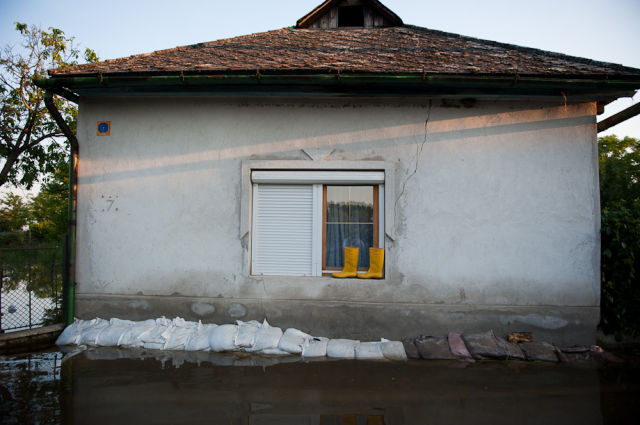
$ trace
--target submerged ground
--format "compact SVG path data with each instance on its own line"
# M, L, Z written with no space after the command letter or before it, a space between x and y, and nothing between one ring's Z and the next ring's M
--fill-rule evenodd
M617 364L597 362L566 364L508 361L410 361L406 362L324 361L303 362L299 357L271 358L202 353L139 351L102 348L63 354L56 350L0 358L1 424L102 424L125 423L148 424L343 424L570 424L633 424L640 413L640 356L634 351L618 353L625 361Z

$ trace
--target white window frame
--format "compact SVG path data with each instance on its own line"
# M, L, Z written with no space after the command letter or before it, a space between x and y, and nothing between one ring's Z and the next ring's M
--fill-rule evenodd
M341 184L379 185L379 246L385 248L385 238L395 240L395 226L393 210L394 182L394 168L392 164L380 161L277 161L242 161L242 187L241 210L240 237L246 250L248 260L245 264L246 275L269 278L274 275L255 275L251 274L252 258L252 246L251 229L253 225L253 208L254 184L302 184L314 186L314 238L315 242L313 248L313 276L321 276L322 254L322 185Z

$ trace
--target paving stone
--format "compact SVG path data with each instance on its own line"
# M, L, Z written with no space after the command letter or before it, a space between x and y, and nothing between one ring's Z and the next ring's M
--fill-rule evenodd
M421 358L417 348L414 343L414 341L409 339L406 339L402 341L406 354L409 359L419 359Z
M558 358L555 347L549 343L543 342L532 342L530 343L523 343L519 344L521 349L523 350L528 360L535 360L553 362L558 362Z
M447 337L449 345L450 350L453 355L460 358L473 358L466 346L460 334L456 333L450 332Z
M416 339L415 344L421 357L428 360L446 360L457 359L457 357L452 354L449 348L449 344L446 337L425 337Z
M507 358L506 347L502 347L492 330L487 332L467 335L463 335L462 337L467 347L475 359L480 359L490 358L497 359L503 359Z

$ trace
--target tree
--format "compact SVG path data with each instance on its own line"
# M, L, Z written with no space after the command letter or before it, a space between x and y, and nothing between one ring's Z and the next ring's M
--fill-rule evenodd
M61 161L57 165L52 177L45 182L37 195L24 197L9 193L0 199L0 246L9 247L45 244L50 245L55 245L59 244L63 235L67 233L68 213L68 194L69 164L65 161Z
M10 193L7 193L0 201L0 232L4 233L9 232L13 233L22 231L22 230L29 225L30 215L28 200L18 195Z
M58 164L51 178L42 186L40 192L31 200L30 207L31 218L29 228L31 234L34 239L49 243L56 244L60 243L62 236L67 233L68 215L68 193L69 165L67 161L63 161Z
M601 327L607 333L614 333L618 338L624 334L633 335L640 335L640 286L637 277L640 273L640 140L628 137L621 140L614 136L599 138L599 161L602 217L601 234L602 255L601 260L602 279L601 284Z
M30 209L30 199L19 196L11 193L6 193L0 200L0 247L4 248L9 247L21 246L28 242L28 228L32 216Z
M34 84L34 79L46 77L46 69L70 66L78 63L80 52L74 45L73 38L67 38L61 30L54 28L43 30L34 26L30 28L24 23L16 23L16 29L22 37L23 44L21 52L8 45L0 54L0 98L2 102L0 121L0 153L2 157L0 173L0 187L8 183L16 186L21 185L29 189L36 181L55 172L56 166L66 158L68 142L46 109L44 103L44 91ZM56 97L54 103L71 129L75 131L76 126L77 108L69 101ZM87 48L83 58L88 62L97 62L97 57L93 51Z

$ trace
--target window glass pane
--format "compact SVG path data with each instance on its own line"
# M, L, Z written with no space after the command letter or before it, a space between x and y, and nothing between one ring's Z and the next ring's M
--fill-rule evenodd
M373 224L351 224L349 227L350 232L349 238L350 242L350 246L354 246L359 248L359 263L358 267L368 268L369 264L369 247L373 247Z
M371 223L373 222L373 186L354 186L350 187L350 203L349 214L350 222Z
M344 246L359 247L359 263L358 267L365 268L369 267L369 253L368 248L373 246L373 224L346 224L327 224L326 232L326 267L337 268L342 268L344 264Z
M349 221L349 186L327 186L327 208L326 219L327 223L344 223Z
M368 248L373 246L374 226L374 190L373 186L326 186L326 213L325 266L329 268L342 268L344 264L343 251L345 246L359 247L359 268L365 268L369 267L369 255Z
M348 246L348 224L327 224L326 231L326 267L341 268L344 264L344 246Z

